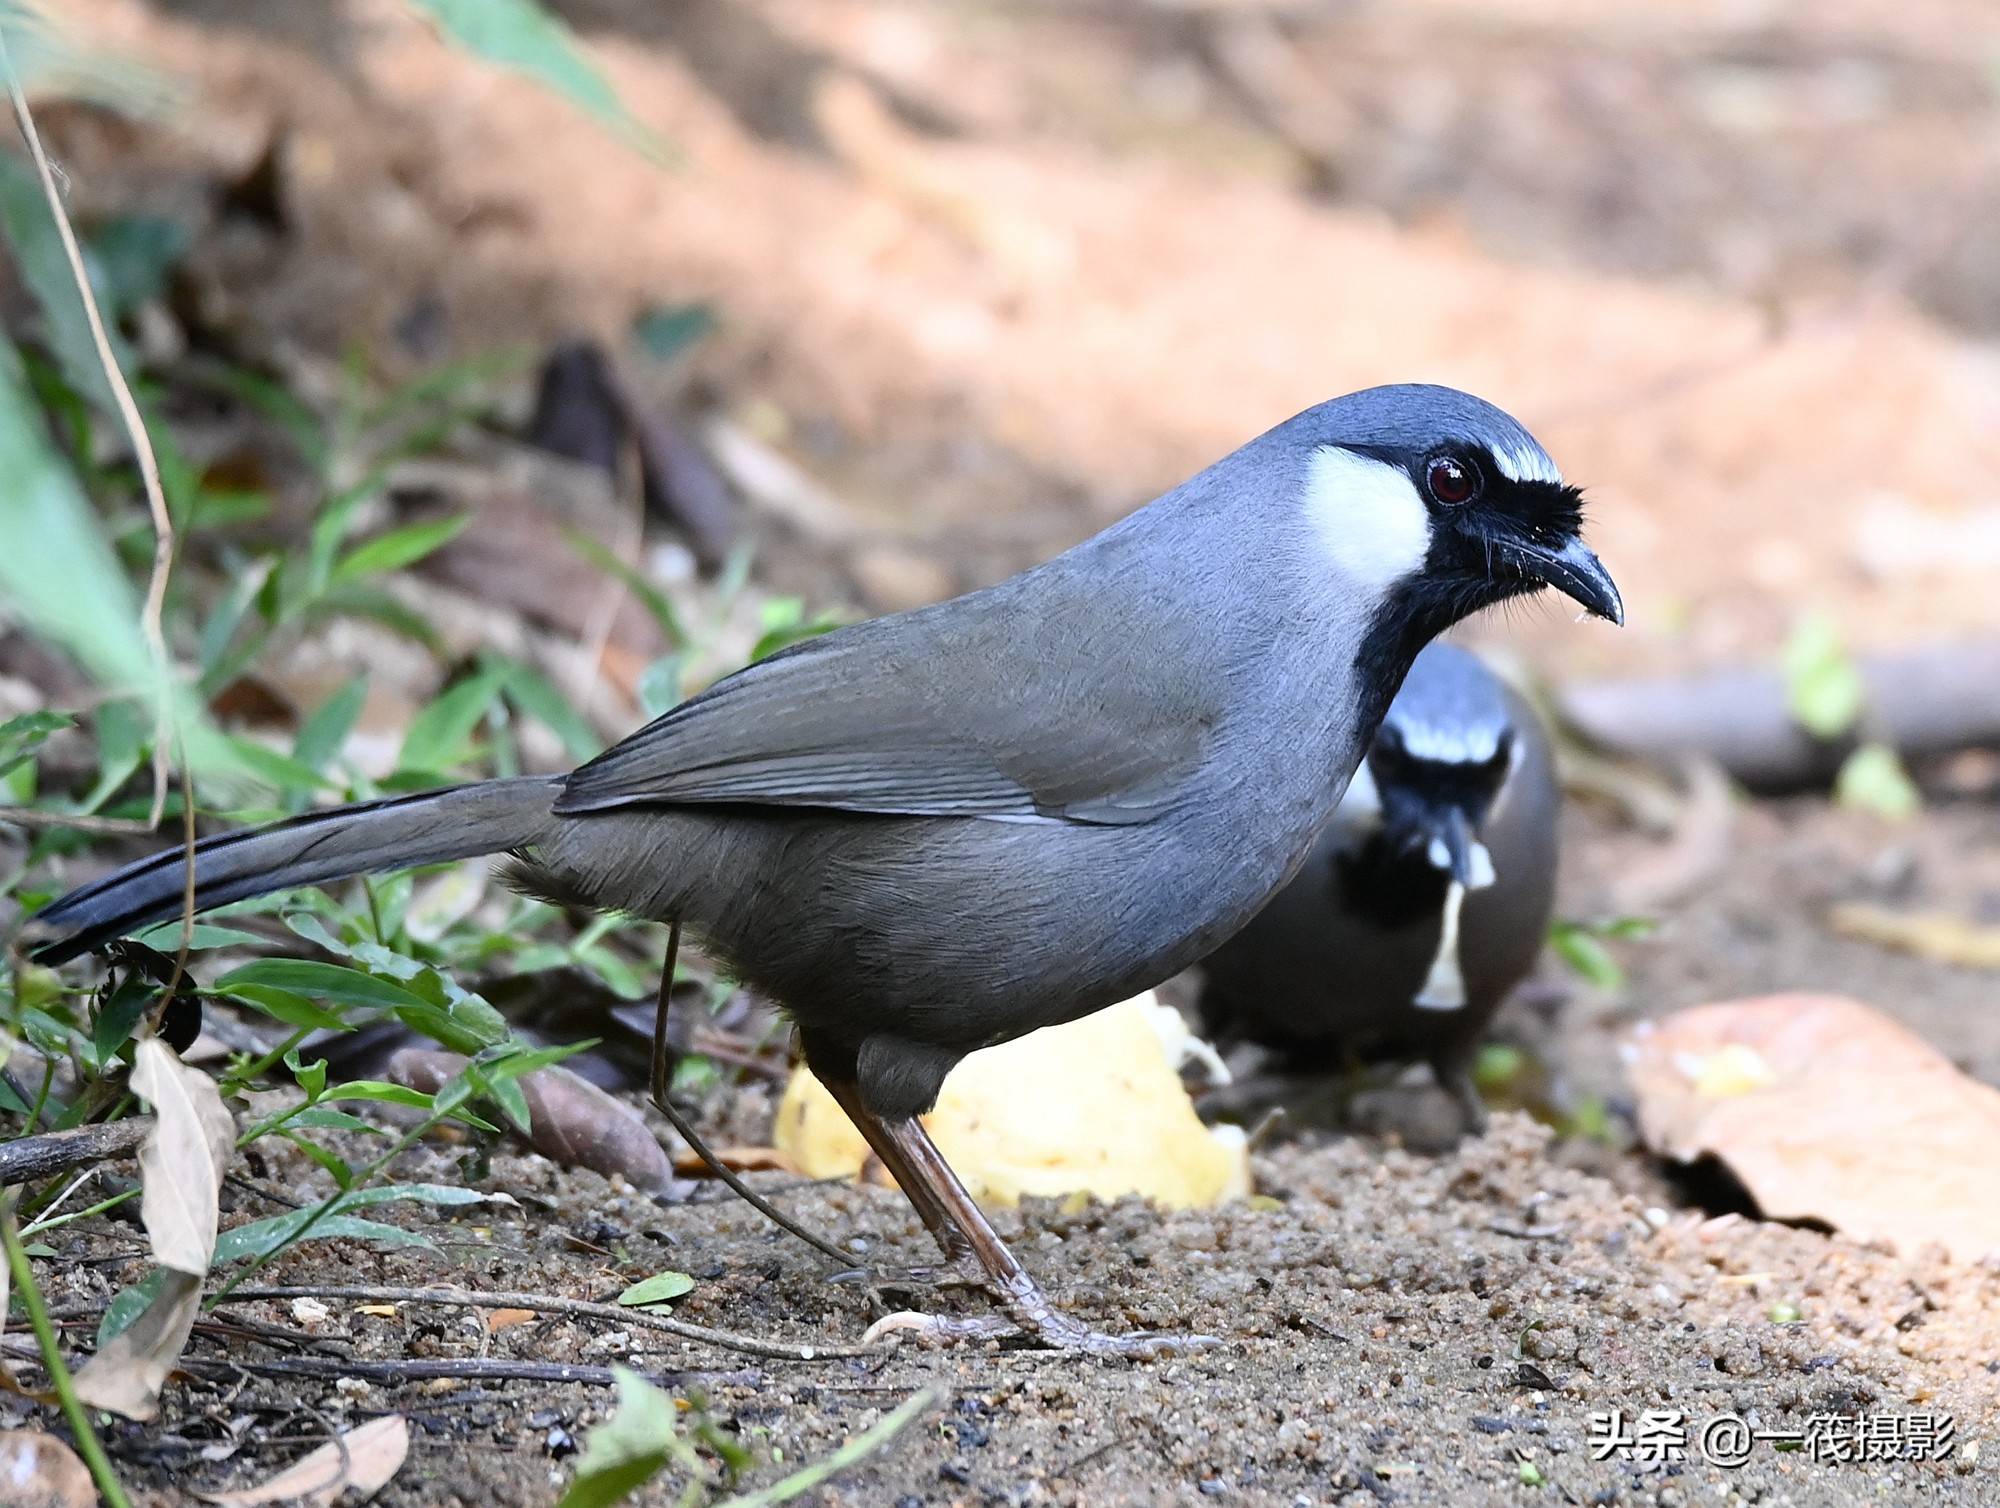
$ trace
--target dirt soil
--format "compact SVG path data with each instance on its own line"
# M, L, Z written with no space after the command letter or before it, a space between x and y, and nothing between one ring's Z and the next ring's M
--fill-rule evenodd
M1372 381L1432 378L1476 388L1520 414L1593 492L1592 532L1632 606L1624 635L1533 612L1476 632L1553 677L1772 659L1801 607L1823 605L1866 648L1996 627L1990 580L2000 561L2000 266L1992 215L2000 126L1991 73L2000 23L1979 0L1779 7L1670 0L1639 8L1518 0L1339 6L946 6L918 0L762 0L562 5L633 104L688 160L667 173L624 153L557 100L451 53L391 0L317 6L101 0L77 19L102 40L185 80L193 103L163 124L66 109L49 121L81 210L157 208L198 228L187 294L215 336L309 387L356 347L387 377L506 342L621 332L647 301L712 300L724 323L696 355L694 389L710 417L756 431L825 489L811 509L751 499L769 580L872 608L897 608L995 578L1070 542L1304 403ZM340 1304L311 1328L275 1300L227 1310L291 1332L303 1355L629 1362L672 1375L753 1452L756 1483L819 1458L923 1385L944 1396L902 1439L822 1492L838 1503L2000 1503L1989 1444L2000 1424L2000 1270L1726 1214L1728 1191L1673 1177L1620 1142L1560 1141L1511 1113L1453 1153L1418 1157L1383 1137L1318 1135L1256 1154L1257 1203L1197 1214L1037 1203L998 1222L1067 1307L1099 1326L1205 1331L1224 1344L1173 1363L1099 1363L989 1347L784 1362L552 1317L489 1330L473 1310ZM1625 1129L1617 1038L1633 1021L1702 1000L1814 987L1860 995L2000 1084L1997 980L1835 936L1825 911L1847 898L2000 915L2000 814L1990 762L1933 770L1923 817L1894 826L1808 798L1741 805L1721 859L1661 907L1652 937L1613 945L1628 980L1607 995L1555 980L1501 1018L1568 1103L1599 1096ZM747 1335L842 1347L868 1324L866 1295L714 1189L675 1205L507 1154L478 1182L525 1205L420 1220L438 1255L318 1243L273 1265L271 1282L462 1286L600 1298L669 1265L699 1280L677 1314ZM206 1369L113 1443L145 1501L253 1481L335 1425L398 1409L414 1421L413 1457L380 1504L549 1503L608 1392L560 1384L253 1379ZM1812 1413L1932 1409L1956 1416L1958 1451L1947 1462L1835 1466L1761 1445L1743 1467L1593 1460L1588 1416L1613 1407L1798 1429ZM1662 849L1608 802L1583 800L1568 818L1563 911L1603 916ZM891 1192L811 1185L785 1194L792 1212L892 1265L929 1260L921 1228ZM138 1267L140 1236L116 1224L80 1234L48 1281L56 1306L100 1304ZM286 164L282 234L216 207L275 141ZM239 1332L199 1334L192 1355L219 1360L260 1345ZM447 1147L412 1154L400 1177L460 1177ZM252 1184L283 1189L313 1175L272 1152ZM728 1109L741 1140L765 1134L760 1090ZM201 1455L246 1415L240 1449Z

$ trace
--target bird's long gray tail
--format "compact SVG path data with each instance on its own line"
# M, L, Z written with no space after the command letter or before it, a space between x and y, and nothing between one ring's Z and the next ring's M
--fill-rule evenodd
M551 810L561 777L529 777L476 783L315 812L260 828L211 836L194 847L195 910L200 911L279 890L363 874L473 857L533 845L556 820ZM68 893L36 915L36 928L61 933L36 951L37 962L59 963L179 913L184 900L185 850L178 845Z

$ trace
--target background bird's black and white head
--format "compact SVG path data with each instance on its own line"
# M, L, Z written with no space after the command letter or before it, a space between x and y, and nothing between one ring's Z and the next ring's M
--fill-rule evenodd
M1468 651L1440 642L1421 652L1378 730L1365 763L1376 806L1383 857L1424 866L1473 890L1494 878L1476 837L1496 804L1520 751L1513 717L1498 679Z
M1426 384L1372 388L1320 406L1292 422L1311 447L1306 461L1305 502L1308 520L1333 569L1377 602L1377 651L1404 665L1434 635L1472 613L1547 586L1567 594L1596 616L1623 622L1622 600L1606 570L1581 539L1582 494L1564 480L1554 460L1517 421L1485 401L1453 389Z

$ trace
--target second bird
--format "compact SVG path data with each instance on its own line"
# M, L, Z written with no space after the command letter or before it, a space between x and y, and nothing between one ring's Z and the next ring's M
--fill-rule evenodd
M1252 922L1206 962L1200 1006L1206 1031L1224 1044L1247 1041L1275 1049L1288 1069L1329 1069L1348 1061L1424 1060L1458 1104L1467 1130L1481 1129L1485 1115L1469 1070L1478 1041L1507 995L1533 968L1549 925L1555 893L1559 792L1547 733L1534 709L1472 654L1453 645L1435 643L1418 656L1342 802L1301 871Z

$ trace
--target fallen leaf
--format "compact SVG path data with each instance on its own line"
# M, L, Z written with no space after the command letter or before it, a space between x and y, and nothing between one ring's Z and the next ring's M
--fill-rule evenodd
M159 1294L133 1322L104 1345L74 1375L75 1394L92 1407L104 1409L143 1423L157 1417L160 1393L186 1345L193 1323L199 1312L202 1287L201 1277L164 1267Z
M373 1495L393 1478L407 1457L410 1440L407 1422L401 1415L388 1415L351 1429L259 1485L225 1492L196 1494L208 1502L230 1508L257 1508L265 1504L300 1503L313 1508L325 1508L346 1494L359 1501Z
M1768 1217L1821 1220L1858 1239L1888 1241L1906 1253L1933 1241L1966 1262L2000 1250L2000 1164L1991 1153L2000 1140L2000 1092L1968 1077L1921 1038L1867 1005L1841 997L1795 994L1700 1006L1639 1026L1625 1046L1643 1137L1650 1147L1680 1161L1713 1154L1731 1167Z
M0 1430L0 1501L12 1508L95 1508L99 1497L87 1468L67 1443L37 1430Z
M537 1317L535 1311L517 1308L503 1308L490 1311L486 1316L485 1327L488 1333L492 1334L513 1326L532 1321Z
M1160 1007L1149 993L1076 1021L971 1054L951 1072L925 1125L975 1197L1012 1206L1024 1195L1059 1197L1080 1191L1107 1200L1134 1192L1167 1207L1206 1207L1250 1192L1247 1147L1242 1128L1203 1126L1178 1073L1186 1042L1169 1045L1160 1028ZM773 1139L809 1178L855 1176L870 1155L862 1137L809 1070L797 1069L777 1110Z
M629 1306L645 1306L660 1305L691 1292L695 1285L693 1278L682 1272L668 1270L654 1275L630 1286L618 1295L616 1303Z
M1981 926L1965 918L1945 913L1905 913L1866 903L1836 905L1830 916L1833 927L1842 934L1957 967L2000 969L2000 927Z
M796 1174L802 1170L787 1152L776 1147L764 1146L727 1146L711 1149L726 1168L738 1173L775 1171ZM673 1158L674 1172L683 1177L711 1177L713 1173L707 1162L689 1149Z
M530 1111L529 1145L563 1166L582 1166L605 1175L622 1175L632 1186L650 1192L664 1192L673 1185L673 1163L642 1119L614 1097L564 1068L554 1067L533 1071L517 1081ZM424 1093L433 1093L466 1066L465 1057L435 1049L404 1048L391 1055L384 1069L386 1079Z
M132 1089L156 1108L156 1125L141 1147L142 1214L155 1258L161 1266L197 1276L207 1273L217 1238L221 1181L233 1148L236 1128L209 1075L185 1066L164 1043L150 1036L138 1044L131 1080Z

